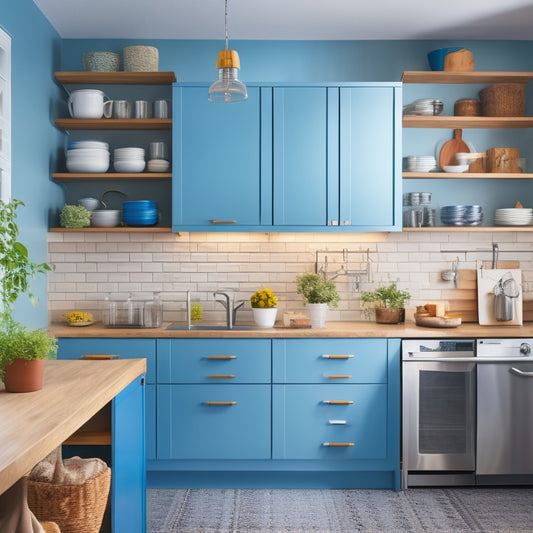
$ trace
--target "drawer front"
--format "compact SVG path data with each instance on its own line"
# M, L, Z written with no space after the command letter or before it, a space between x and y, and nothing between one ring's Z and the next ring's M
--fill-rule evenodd
M157 378L159 383L270 383L271 377L271 341L267 339L159 339L157 345L158 355Z
M273 383L387 383L387 339L273 339Z
M60 338L58 341L58 359L77 359L81 356L90 354L105 355L120 355L121 358L146 358L147 364L146 383L155 383L155 361L156 343L155 339L135 339L113 338Z
M339 460L386 459L387 447L387 386L383 384L360 385L273 385L273 459L306 459Z
M271 388L267 385L159 385L157 392L157 428L158 433L157 446L157 459L271 459Z

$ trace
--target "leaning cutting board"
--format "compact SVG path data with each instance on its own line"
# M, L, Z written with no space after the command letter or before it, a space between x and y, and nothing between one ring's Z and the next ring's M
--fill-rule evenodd
M439 156L439 165L442 170L446 166L454 165L458 164L455 158L455 154L459 152L465 152L470 153L470 149L466 142L462 138L462 129L454 129L454 137L452 140L445 142L440 151Z

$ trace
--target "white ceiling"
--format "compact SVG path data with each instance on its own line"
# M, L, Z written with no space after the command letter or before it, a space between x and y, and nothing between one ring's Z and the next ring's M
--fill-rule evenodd
M410 39L479 40L533 40L533 0L289 0L229 0L229 39L262 40L391 40ZM63 38L201 39L224 39L224 0L33 0Z

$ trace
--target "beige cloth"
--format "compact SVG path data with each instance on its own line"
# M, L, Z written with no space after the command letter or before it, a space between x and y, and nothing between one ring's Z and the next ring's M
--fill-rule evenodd
M0 495L0 533L45 533L45 531L28 507L27 498L27 478L22 478L9 489Z

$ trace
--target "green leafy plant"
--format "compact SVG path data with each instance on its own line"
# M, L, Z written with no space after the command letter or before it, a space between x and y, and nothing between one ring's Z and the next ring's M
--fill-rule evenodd
M3 377L5 367L20 358L30 361L35 360L49 358L55 358L57 353L57 339L43 330L39 329L30 330L19 324L15 323L10 325L7 329L0 330L0 377Z
M278 299L271 288L266 287L257 291L251 296L250 300L252 308L265 308L263 309L272 308L276 308L278 301Z
M36 304L36 299L30 288L30 281L35 278L36 274L51 270L50 266L46 263L37 264L30 261L27 248L18 241L19 231L16 221L16 211L19 206L24 206L23 202L15 200L6 203L0 201L0 225L2 229L0 237L0 327L4 328L13 323L12 315L14 304L20 294L27 293L32 303Z
M82 206L66 204L63 208L60 214L60 223L62 227L69 228L80 228L90 226L91 218L91 212Z
M322 278L318 274L308 273L297 275L297 293L302 295L306 303L312 304L319 303L325 303L333 307L337 307L340 300L340 297L333 282Z
M388 308L404 308L406 300L410 299L411 295L408 291L401 290L397 288L396 283L392 283L391 285L378 287L376 290L369 292L361 292L361 301L367 303L374 303L375 307Z

